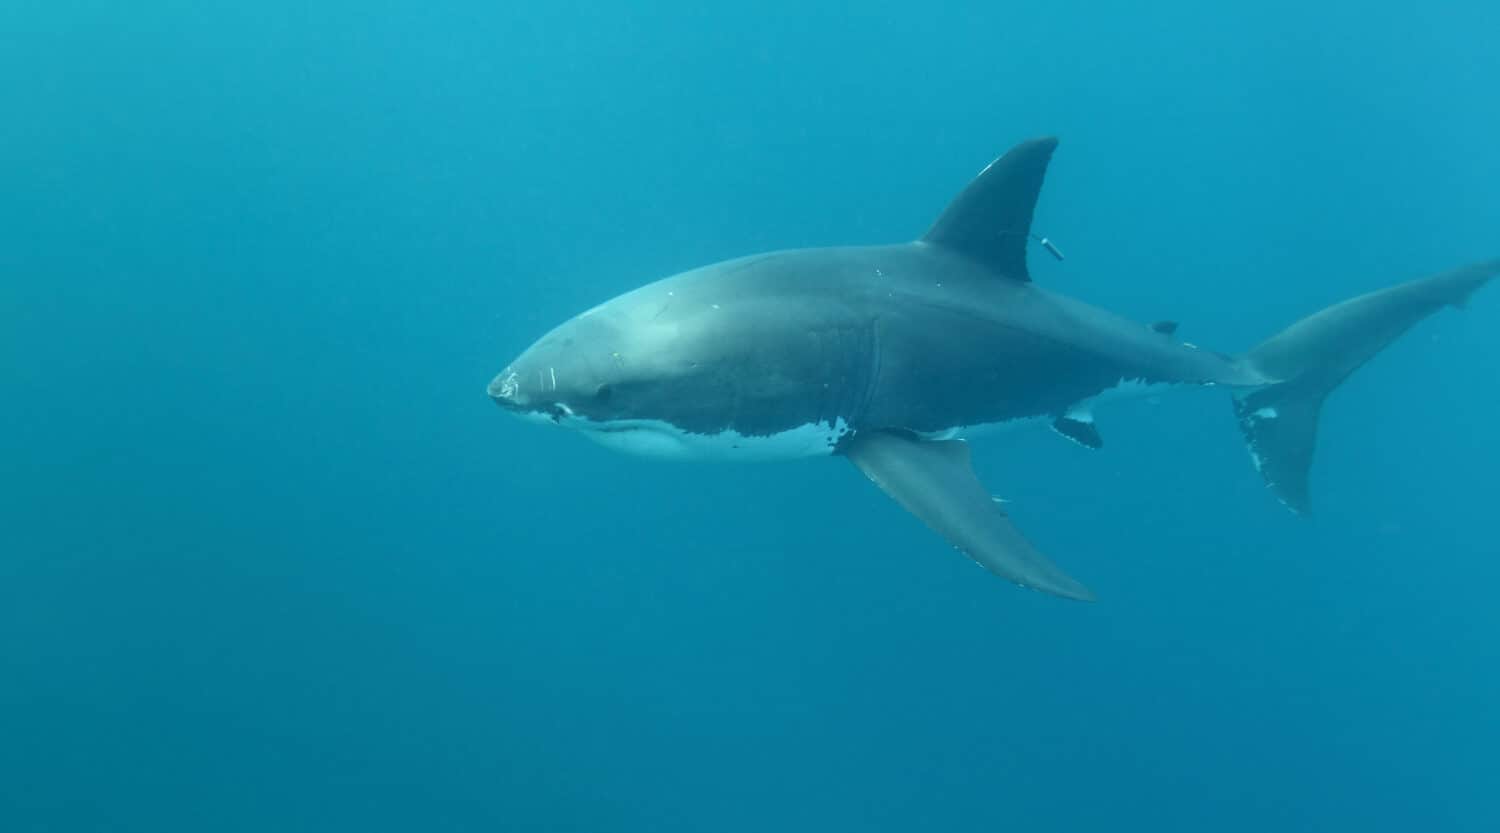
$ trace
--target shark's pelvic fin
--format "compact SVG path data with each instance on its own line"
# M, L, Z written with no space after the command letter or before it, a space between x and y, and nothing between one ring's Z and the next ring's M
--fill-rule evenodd
M1053 430L1060 435L1086 448L1099 451L1103 446L1103 439L1093 421L1092 416L1087 414L1070 413L1056 419L1052 424Z
M1002 505L982 485L971 469L968 445L960 441L923 441L906 434L886 431L868 431L857 434L842 451L860 470L902 506L928 524L962 552L996 574L1018 584L1066 598L1093 601L1092 593L1037 551L1012 525Z
M1500 273L1500 258L1377 291L1338 303L1297 322L1253 349L1243 360L1273 383L1236 398L1236 413L1256 467L1277 497L1293 511L1306 514L1310 509L1308 477L1316 441L1318 417L1325 398L1341 382L1417 322L1446 306L1460 307L1483 285Z
M986 167L950 204L923 238L923 242L953 250L984 264L1001 276L1020 281L1030 281L1026 260L1026 251L1034 209L1050 158L1057 144L1056 138L1048 137L1022 142Z

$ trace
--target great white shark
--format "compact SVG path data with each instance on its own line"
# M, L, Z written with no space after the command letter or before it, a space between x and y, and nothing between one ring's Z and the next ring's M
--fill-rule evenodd
M847 458L892 498L985 568L1017 584L1071 599L1092 600L1091 592L1031 546L975 474L964 438L984 428L1038 422L1087 447L1102 446L1091 406L1104 398L1185 386L1227 388L1253 461L1272 493L1296 513L1309 511L1308 478L1322 402L1345 378L1421 319L1446 306L1459 306L1500 271L1500 260L1487 261L1345 300L1295 323L1241 356L1217 353L1172 338L1173 324L1142 325L1032 284L1027 267L1027 242L1036 239L1029 226L1056 139L1042 138L1021 143L982 170L917 241L889 245L799 249L764 253L707 265L640 287L566 321L536 342L489 382L488 396L509 412L572 429L615 449L676 459L757 460L833 455Z

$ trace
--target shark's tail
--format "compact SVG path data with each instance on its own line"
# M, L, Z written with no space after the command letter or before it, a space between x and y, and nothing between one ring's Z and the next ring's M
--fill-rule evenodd
M1315 445L1318 417L1326 396L1353 372L1423 318L1446 306L1462 307L1475 291L1500 272L1500 258L1402 284L1338 303L1297 322L1254 348L1243 358L1247 365L1272 382L1236 397L1236 413L1255 464L1273 493L1294 512L1309 512L1308 473Z

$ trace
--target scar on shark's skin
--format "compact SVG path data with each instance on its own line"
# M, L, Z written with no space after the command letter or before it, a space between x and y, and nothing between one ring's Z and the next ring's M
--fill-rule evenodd
M786 250L711 264L644 286L590 309L544 336L491 381L488 392L500 406L530 420L568 427L620 451L681 459L764 460L833 455L845 457L893 499L982 566L1017 584L1074 599L1092 599L1092 592L1031 546L973 472L965 439L987 428L1041 424L1087 449L1103 449L1094 407L1115 398L1148 396L1188 386L1228 388L1252 461L1273 495L1296 512L1309 511L1308 481L1321 406L1330 391L1413 324L1447 306L1460 306L1500 271L1500 260L1483 262L1346 300L1293 324L1241 356L1227 356L1175 339L1176 322L1137 323L1032 284L1027 261L1028 240L1061 261L1056 243L1030 231L1034 209L1056 141L1044 138L1021 143L981 171L917 241L903 244ZM534 374L538 382L534 394L518 383Z

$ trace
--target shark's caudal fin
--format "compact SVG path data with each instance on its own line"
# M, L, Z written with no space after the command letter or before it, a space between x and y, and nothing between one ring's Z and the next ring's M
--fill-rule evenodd
M1338 303L1297 322L1251 350L1244 358L1253 369L1274 382L1236 398L1236 414L1257 467L1274 494L1294 512L1309 512L1308 474L1315 447L1318 417L1325 398L1341 382L1417 322L1445 306L1461 307L1478 288L1500 273L1500 260L1492 260L1381 290Z

